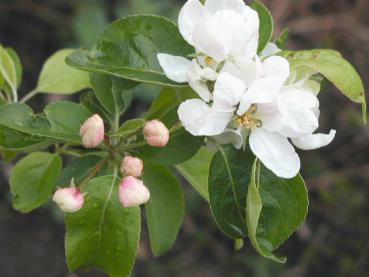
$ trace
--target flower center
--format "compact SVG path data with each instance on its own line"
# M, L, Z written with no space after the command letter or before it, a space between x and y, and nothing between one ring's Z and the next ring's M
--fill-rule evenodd
M204 63L208 66L209 66L209 67L213 65L214 61L213 58L212 58L208 56L207 55L204 59Z
M238 117L237 122L238 124L243 126L247 129L253 129L262 127L262 121L254 117L257 110L257 106L254 104L253 104L246 113L245 112L242 116Z

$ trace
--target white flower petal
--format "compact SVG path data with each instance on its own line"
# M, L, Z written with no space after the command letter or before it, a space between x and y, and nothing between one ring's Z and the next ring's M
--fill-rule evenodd
M246 6L244 2L241 0L207 0L205 3L205 8L209 13L213 14L219 11L220 10L229 9L227 10L232 10L239 13L243 12Z
M278 132L291 138L304 136L313 132L319 127L318 119L315 114L312 110L295 108L289 108L288 114L284 114L282 119L286 127Z
M281 57L273 56L266 59L261 64L257 61L259 64L258 75L256 79L252 82L245 95L241 101L238 113L240 115L247 111L251 104L261 104L270 103L274 102L279 94L284 83L287 79L289 74L289 64L287 60Z
M260 59L264 59L265 58L276 54L282 51L283 50L279 49L275 43L271 43L269 42L259 55Z
M201 128L200 134L204 136L214 136L222 134L232 119L234 114L235 113L231 112L219 110L212 108L207 115Z
M179 106L178 110L178 114L179 118L183 125L186 130L195 136L200 136L202 125L203 127L206 117L207 113L209 112L210 108L205 102L199 99L192 99L184 102Z
M252 131L249 140L251 150L261 161L264 165L278 176L282 178L291 178L295 177L298 173L300 169L300 160L295 150L288 140L287 138L275 133L267 131L262 128L258 128Z
M329 134L324 134L318 133L320 134L312 134L304 137L292 139L293 144L297 147L303 150L311 150L320 148L326 146L332 142L336 134L336 130L331 130Z
M209 68L202 69L197 62L195 58L191 63L189 67L186 76L187 74L187 79L189 84L194 91L198 93L198 94L204 101L208 102L212 99L212 95L209 90L208 86L206 83L206 79L212 80L217 77L217 73L213 70Z
M187 75L186 75L191 62L183 57L170 55L168 54L160 53L157 55L160 65L164 71L165 75L170 79L176 82L182 83L187 82Z
M228 73L241 80L245 83L246 88L248 88L255 79L257 74L257 65L255 61L245 56L240 56L234 61L227 60L224 65L220 73Z
M200 2L199 0L188 0L179 13L178 24L180 32L184 38L189 44L193 45L193 35L194 27L202 21L207 17L207 13L203 6Z
M233 144L233 146L237 149L241 149L243 145L244 140L241 132L241 128L239 128L235 130L231 129L227 129L221 134L217 136L213 136L213 137L218 143L223 144Z
M244 33L245 23L241 15L235 12L228 10L221 10L200 23L194 28L193 37L194 46L199 51L211 57L218 62L224 61L230 53L233 46L235 46L240 38L244 38L243 33Z
M229 111L234 112L235 108L239 103L245 91L245 83L240 80L227 73L221 73L218 78L215 84L214 89L213 95L214 101L214 107L225 111Z
M298 107L302 109L313 109L319 107L319 101L317 97L311 92L302 89L292 88L287 87L282 90L278 98L278 102L284 106L289 107Z
M227 112L221 111L211 108L203 101L199 99L192 99L184 102L179 106L178 112L179 118L183 125L186 130L195 136L213 136L221 134L226 128L228 124L231 120L233 116L233 112Z

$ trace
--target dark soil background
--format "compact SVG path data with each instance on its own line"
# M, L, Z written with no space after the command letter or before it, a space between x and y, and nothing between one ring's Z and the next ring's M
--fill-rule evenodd
M334 88L326 83L321 94L321 129L326 132L331 128L338 129L337 137L331 145L321 150L302 153L303 171L309 190L310 198L310 211L307 221L297 233L278 252L290 258L285 265L275 264L257 256L246 241L242 251L235 251L232 242L218 231L211 217L211 213L206 203L184 183L187 201L187 213L182 230L175 246L169 253L159 258L154 258L150 252L147 236L144 229L137 262L132 276L143 277L189 276L196 277L289 276L293 277L308 276L369 276L369 129L361 123L360 106L351 103ZM40 69L45 59L59 48L90 46L107 23L126 14L141 13L152 13L166 15L174 19L184 1L166 0L19 0L0 0L0 43L12 47L19 53L25 70L21 94L25 94L35 86ZM333 48L338 50L355 65L363 78L365 85L369 87L369 0L264 0L265 4L271 9L274 16L277 35L285 26L291 29L289 49ZM7 179L11 165L2 164L0 180L0 277L79 277L87 276L96 277L105 275L97 271L69 273L66 267L63 247L64 229L62 217L52 204L23 216L12 209ZM131 116L143 110L148 104L157 90L143 87L130 112ZM56 97L39 97L31 102L37 107Z

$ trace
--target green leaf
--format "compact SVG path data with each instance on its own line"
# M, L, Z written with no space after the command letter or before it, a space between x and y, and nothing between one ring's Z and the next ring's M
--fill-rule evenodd
M271 13L265 5L258 1L254 1L251 5L252 8L257 11L258 15L259 15L260 25L259 36L258 53L262 52L268 43L271 39L273 34L273 28L274 30L272 14Z
M1 93L1 89L4 87L5 83L4 76L3 78L1 71L0 74L0 91ZM3 99L0 98L2 101Z
M289 29L283 29L279 36L275 41L275 43L279 49L284 50L286 49L286 45L289 35L290 32Z
M185 101L185 100L194 98L198 98L198 96L190 87L184 88L175 88L167 87L162 90L158 96L153 102L150 108L145 117L145 118L149 120L154 119L160 119L164 117L167 113L178 107L178 105Z
M66 235L65 244L68 268L71 272L81 268L96 267L107 273L112 277L124 277L129 275L134 263L138 245L141 224L139 208L123 208L118 199L118 178L113 176L106 176L93 179L84 186L83 193L87 194L83 208L76 213L66 214Z
M92 115L81 105L66 101L61 101L50 104L45 108L44 113L46 115L34 114L31 108L25 104L17 103L4 105L0 107L0 124L14 130L32 135L47 137L72 142L79 143L81 142L79 132L80 127L87 118Z
M13 197L13 205L15 209L25 213L29 212L47 202L51 195L55 187L55 182L62 168L62 161L59 155L40 152L36 152L29 155L19 162L13 169L10 178L10 186Z
M68 57L67 61L70 65L80 69L92 72L105 73L140 82L174 86L180 85L168 79L163 72L159 64L157 57L157 53L166 53L179 56L186 56L194 52L194 49L186 43L179 32L178 27L171 21L163 17L148 15L140 15L138 16L130 16L116 21L109 25L105 31L100 37L94 49L90 50L78 50Z
M252 170L251 181L248 188L247 201L246 207L247 221L248 232L251 243L258 253L267 258L271 259L275 261L284 263L286 260L286 258L279 258L274 255L266 249L262 248L259 244L257 240L257 230L261 212L263 204L258 191L259 187L260 178L259 173L260 175L260 164L256 158Z
M88 111L83 108L78 104L72 102L66 101L55 102L50 104L45 108L44 112L51 126L52 132L58 132L62 133L64 132L68 133L73 134L79 137L80 128L84 121L91 115Z
M67 65L65 61L66 57L74 51L73 49L62 49L53 54L45 63L40 74L37 86L35 90L39 92L45 93L62 94L72 94L86 88L90 87L89 78L88 74L83 71L77 70Z
M280 54L281 55L289 60L292 69L303 66L310 68L321 74L331 82L346 96L354 102L362 104L364 122L366 122L366 106L365 93L363 83L359 75L353 66L346 60L337 51L325 49L317 49L313 50L291 51L285 51Z
M126 122L123 123L123 124L118 130L115 134L111 135L111 137L119 136L120 137L129 136L135 134L141 130L146 121L146 120L138 118L136 119L127 120Z
M178 164L187 160L196 154L202 145L205 137L194 137L183 128L180 129L170 134L170 138L168 144L163 148L154 147L150 146L145 146L138 149L139 151L138 155L143 158L155 164L166 165L173 165Z
M0 45L0 73L5 81L5 82L10 88L10 92L14 101L17 101L17 92L16 90L18 82L17 79L17 70L12 57L7 50L3 48L1 44Z
M123 112L124 113L131 103L133 98L133 94L129 90L137 85L137 83L126 79L118 78L114 77L104 74L97 74L95 73L90 75L90 80L97 98L105 110L116 116L120 116Z
M3 149L15 151L35 151L35 149L40 150L44 148L53 143L53 141L49 139L37 137L16 131L11 129L4 126L0 126L0 149Z
M209 202L208 185L208 179L210 167L211 160L213 155L203 146L192 158L188 160L183 163L176 165L175 167L179 172L187 181L205 200Z
M22 65L20 59L18 55L14 50L15 49L9 48L8 47L4 49L8 52L8 53L12 59L15 67L17 84L15 85L18 87L20 86L22 79L23 72Z
M162 166L153 165L145 161L145 166L143 178L145 185L150 189L150 200L145 204L145 208L147 219L150 238L150 242L152 251L155 256L159 256L167 252L173 245L177 237L178 233L183 221L185 211L183 191L178 181L169 170Z
M59 186L68 186L71 184L71 180L74 179L74 183L77 185L81 183L92 171L102 159L101 157L93 155L87 155L80 158L77 158L68 163L68 164L62 171L56 183ZM105 167L94 176L102 176L107 174L107 168Z
M83 92L80 96L80 104L92 114L98 114L102 117L104 121L112 123L114 122L114 115L107 111L101 104L94 93L95 92L89 91L85 91L87 92Z
M304 221L307 213L308 205L308 200L307 191L302 177L299 175L291 179L281 179L263 166L255 162L252 172L252 178L249 186L247 198L247 222L250 241L259 254L278 262L285 262L287 258L279 258L271 253L280 246Z
M247 234L246 213L245 215L247 189L250 179L250 174L253 162L253 154L249 151L236 150L233 146L218 146L219 150L213 157L210 167L208 185L210 204L215 221L223 233L233 238L245 238Z

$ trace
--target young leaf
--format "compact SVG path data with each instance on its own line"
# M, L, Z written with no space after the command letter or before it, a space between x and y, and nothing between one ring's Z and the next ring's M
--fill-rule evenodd
M79 131L81 125L91 114L81 105L66 101L51 103L45 108L44 115L35 115L30 107L24 104L19 103L7 104L0 107L0 124L14 130L31 135L40 136L72 142L79 143L81 142Z
M271 13L264 4L263 4L259 1L255 0L251 5L252 8L258 12L260 23L259 38L258 53L261 53L271 39L272 38L274 26L273 25L273 19Z
M183 163L176 165L175 167L179 172L187 181L205 200L209 202L208 185L208 179L210 167L211 160L213 155L203 146L196 154L196 155L191 158Z
M275 261L284 263L286 260L286 258L279 258L272 254L269 250L265 249L261 246L260 247L257 238L257 230L259 222L261 212L262 208L262 201L260 197L258 189L259 189L260 183L259 185L260 164L256 158L252 170L251 180L248 189L246 209L247 221L248 232L251 243L258 253L267 258L269 258Z
M286 51L282 52L281 55L288 59L291 65L291 68L296 68L301 66L305 66L310 68L321 74L330 81L346 96L354 102L362 104L364 122L366 122L366 106L365 93L363 83L359 75L353 66L338 53L337 51L325 49L314 49L316 50Z
M278 262L286 262L285 258L277 257L271 253L280 246L304 221L307 213L308 205L308 200L307 191L302 177L299 175L291 179L282 179L276 176L262 165L259 168L254 164L251 181L249 186L247 198L247 220L249 236L251 242L257 252L265 257Z
M1 44L0 45L0 73L5 82L10 88L10 92L14 101L17 101L18 95L17 97L17 92L16 90L18 82L17 79L17 70L12 57L7 50L3 48Z
M20 59L18 55L14 50L15 49L9 48L8 47L4 49L8 52L8 53L12 59L15 67L16 77L17 82L16 85L18 87L20 86L22 79L23 72L22 65Z
M44 93L63 94L72 94L90 86L88 73L83 71L77 70L67 65L65 61L66 57L74 51L73 49L62 49L52 55L45 63L40 74L37 86L35 90L36 91Z
M145 161L145 168L143 178L144 182L150 190L150 200L146 203L145 208L148 224L150 239L150 243L152 251L155 256L159 256L167 252L173 245L176 239L184 217L184 198L182 189L178 181L169 170L162 166L153 165Z
M13 169L10 178L10 186L13 197L13 205L15 209L24 213L29 212L45 203L50 197L55 187L55 182L62 168L62 161L59 155L40 152L36 152L29 155L19 162Z
M237 150L232 146L218 146L219 150L214 156L211 162L210 167L208 183L209 196L210 200L210 206L214 217L217 224L223 233L233 238L243 238L247 236L246 214L245 215L247 188L250 181L250 174L253 162L253 154L249 151L241 151Z
M289 31L290 33L289 29L284 29L280 34L278 38L275 41L276 46L280 49L284 50L286 49L286 45L289 35Z
M70 214L66 214L66 235L65 244L68 267L72 272L81 267L86 268L93 266L98 268L109 274L112 277L123 277L128 276L133 266L137 250L140 233L140 228L141 224L139 208L124 208L118 199L118 178L114 176L105 176L93 179L84 186L83 193L86 193L85 202L83 207L80 211Z
M90 80L97 98L101 104L105 109L107 111L114 115L119 116L128 108L132 101L133 96L131 91L128 90L138 85L137 83L129 80L115 77L104 74L97 74L95 73L90 75Z
M67 61L70 65L80 69L92 72L105 73L140 82L174 86L179 85L165 77L157 59L157 53L166 53L181 56L186 56L194 52L194 49L187 44L180 34L177 26L171 21L163 17L148 15L140 15L138 16L130 16L116 21L108 26L104 33L100 37L94 50L78 50L68 57Z

